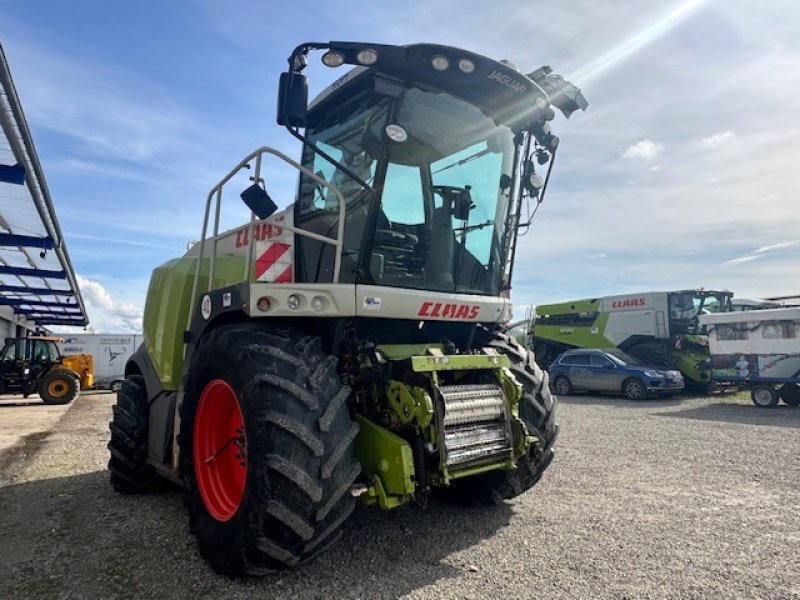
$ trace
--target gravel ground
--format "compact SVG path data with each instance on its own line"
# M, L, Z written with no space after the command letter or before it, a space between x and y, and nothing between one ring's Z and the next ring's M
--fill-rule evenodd
M341 542L320 558L292 572L255 580L235 581L215 575L197 555L178 491L132 498L113 494L107 481L105 448L112 395L87 395L77 400L34 454L23 463L7 464L0 478L10 483L0 488L0 598L128 598L151 597L204 598L388 598L404 596L414 598L800 598L800 410L782 406L774 410L758 410L744 397L684 398L633 403L617 399L580 396L562 399L559 416L562 431L553 465L536 489L503 506L481 509L451 508L435 503L426 510L408 508L385 513L369 508L357 509Z

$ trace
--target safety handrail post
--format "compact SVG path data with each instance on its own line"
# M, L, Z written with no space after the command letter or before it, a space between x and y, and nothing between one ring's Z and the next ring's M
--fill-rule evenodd
M336 249L334 263L333 283L339 283L344 232L344 221L346 213L345 199L337 188L302 165L276 149L266 146L262 146L248 155L221 180L209 193L207 198L202 231L187 320L187 331L191 326L192 318L194 313L202 263L204 259L211 205L216 198L214 225L207 292L212 290L215 269L223 187L229 181L251 161L256 160L254 180L259 185L261 181L261 162L264 154L269 154L280 159L314 180L321 186L330 190L338 199L338 225L336 238L321 235L293 226L281 226L284 230L325 243L333 245ZM252 210L248 227L248 246L245 264L244 282L250 282L255 242L254 235L255 216Z

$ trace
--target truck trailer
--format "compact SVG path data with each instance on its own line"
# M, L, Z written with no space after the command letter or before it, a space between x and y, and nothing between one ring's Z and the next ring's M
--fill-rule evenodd
M94 384L93 389L110 389L116 391L124 378L124 370L125 364L142 342L142 336L137 334L66 334L58 344L61 354L65 356L78 355L91 355L93 359L94 371Z
M700 322L708 331L711 356L712 379L720 383L745 385L750 387L752 400L755 405L764 408L776 407L780 400L791 406L800 406L800 307L719 314L700 315Z

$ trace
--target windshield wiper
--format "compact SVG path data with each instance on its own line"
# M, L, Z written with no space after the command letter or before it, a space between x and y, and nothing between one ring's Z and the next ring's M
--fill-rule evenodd
M487 148L486 148L478 152L465 158L442 168L432 173L434 175L442 172L449 169L457 166L461 166L469 162L489 153L491 151Z

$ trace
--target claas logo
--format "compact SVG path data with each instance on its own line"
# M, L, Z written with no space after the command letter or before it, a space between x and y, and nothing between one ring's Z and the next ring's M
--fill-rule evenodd
M473 320L477 319L480 309L480 305L465 304L441 303L437 302L424 302L421 306L417 316L426 317L438 317L454 319Z
M619 308L638 307L645 306L647 300L643 297L637 298L620 300L616 300L612 302L611 308Z

